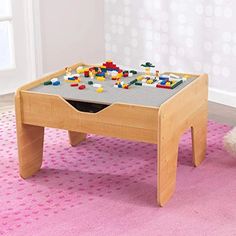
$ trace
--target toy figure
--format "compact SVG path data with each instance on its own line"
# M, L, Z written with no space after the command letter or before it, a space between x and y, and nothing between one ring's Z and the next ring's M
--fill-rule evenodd
M141 64L141 66L145 68L145 75L146 77L150 77L151 75L151 68L154 68L156 66L149 62L144 63L146 64Z
M70 67L66 67L65 69L66 71L66 75L69 76L73 73L71 73L72 69Z

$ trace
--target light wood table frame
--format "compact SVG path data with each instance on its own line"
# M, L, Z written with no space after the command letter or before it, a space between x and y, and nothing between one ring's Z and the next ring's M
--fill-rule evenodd
M82 141L86 139L86 134L90 133L157 144L157 204L163 207L171 197L175 189L176 181L177 162L179 141L182 134L189 128L191 128L192 136L192 144L193 162L194 166L198 166L205 158L208 109L208 77L206 74L200 75L192 75L195 79L189 84L159 107L152 107L115 103L96 113L88 113L79 111L61 97L56 95L36 93L28 90L43 82L65 73L64 69L19 88L16 94L16 118L19 162L20 176L23 178L27 178L33 175L41 168L43 157L44 127L58 128L68 130L69 134L69 139L72 146L76 146ZM79 65L85 65L80 63L72 66L73 70Z

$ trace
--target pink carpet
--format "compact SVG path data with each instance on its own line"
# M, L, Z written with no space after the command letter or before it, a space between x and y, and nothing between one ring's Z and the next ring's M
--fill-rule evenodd
M97 235L102 236L122 235L126 236L179 235L183 236L200 235L228 236L236 235L236 160L229 157L222 147L222 137L231 128L225 125L209 122L207 158L201 166L197 168L192 167L191 160L191 141L189 132L184 135L180 144L176 191L172 199L163 209L156 206L156 145L133 142L90 135L86 142L75 148L70 147L65 131L50 129L46 130L44 159L43 168L38 174L27 180L22 180L18 175L18 166L14 115L11 111L0 115L0 235L45 236Z

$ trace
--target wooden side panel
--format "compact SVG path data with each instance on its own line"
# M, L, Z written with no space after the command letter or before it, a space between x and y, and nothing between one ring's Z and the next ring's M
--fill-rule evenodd
M192 127L193 131L193 147L194 161L195 165L199 165L205 156L206 142L206 133L208 106L207 108L208 100L208 75L202 75L179 93L160 107L159 116L159 123L158 156L158 183L157 202L162 206L167 202L172 195L175 189L177 163L178 147L180 137L186 129Z
M156 135L158 128L158 109L156 108L143 107L123 104L114 104L97 113L91 113L81 112L77 110L62 98L55 95L39 94L26 91L22 91L21 94L23 102L23 123L34 125L40 124L40 126L65 129L67 130L84 133L90 133L108 136L128 139L153 143L157 143L157 135Z

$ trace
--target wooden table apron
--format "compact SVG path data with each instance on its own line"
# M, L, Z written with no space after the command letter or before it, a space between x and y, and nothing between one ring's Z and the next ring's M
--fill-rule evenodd
M20 174L22 178L27 178L33 175L41 168L43 153L44 127L58 128L68 130L70 142L72 146L76 146L82 141L86 139L86 134L90 133L139 141L157 144L157 203L162 207L170 199L175 189L178 151L179 139L186 129L191 128L192 136L193 162L196 167L205 159L208 105L208 77L206 74L200 75L192 82L175 95L162 104L160 107L151 107L128 104L123 104L115 103L96 113L88 113L79 111L61 97L56 95L35 93L27 90L33 87L56 76L63 74L66 70L61 70L24 86L19 89L16 94L16 116L18 148ZM71 67L74 68L82 64L76 64Z

